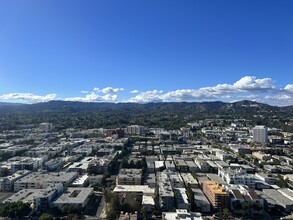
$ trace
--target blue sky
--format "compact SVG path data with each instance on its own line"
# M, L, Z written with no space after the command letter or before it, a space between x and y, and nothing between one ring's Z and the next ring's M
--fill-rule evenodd
M289 0L276 1L246 0L240 1L180 0L90 0L86 1L66 0L52 0L48 1L36 0L17 1L3 0L0 3L0 101L21 102L32 103L53 100L100 101L119 102L129 101L134 102L203 101L212 101L219 100L228 102L237 100L248 99L264 102L274 105L293 105L293 1Z

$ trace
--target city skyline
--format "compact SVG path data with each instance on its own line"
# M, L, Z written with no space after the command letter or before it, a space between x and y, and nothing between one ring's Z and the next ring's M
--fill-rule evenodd
M292 73L293 54L292 1L286 1L245 1L241 2L229 1L158 1L90 1L86 3L79 1L41 1L37 2L31 1L1 1L0 6L0 84L0 102L15 102L32 103L59 100L93 102L135 102L139 103L185 101L191 102L216 101L232 102L246 99L280 106L293 105L293 86Z

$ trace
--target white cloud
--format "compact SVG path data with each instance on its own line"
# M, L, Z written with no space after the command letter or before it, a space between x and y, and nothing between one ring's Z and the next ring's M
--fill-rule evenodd
M196 89L181 89L165 92L162 90L152 90L143 92L136 89L128 92L133 95L125 101L128 102L144 103L153 102L161 102L184 101L198 101L221 100L231 101L232 100L245 99L266 102L275 105L293 105L293 84L289 84L282 88L275 88L274 81L270 78L261 78L259 79L254 76L245 76L234 83L228 84L219 84L214 86L204 87ZM100 88L96 87L89 91L85 90L80 92L84 95L77 97L66 98L63 100L70 101L93 102L116 102L120 101L118 98L118 93L124 91L124 88L116 88L108 86L110 87ZM42 96L29 93L9 93L7 94L0 95L0 100L13 100L31 103L40 102L44 102L57 99L57 94L50 94Z
M227 99L236 98L236 96L244 93L250 93L249 95L243 97L250 99L254 99L258 97L254 94L252 95L251 93L258 93L256 94L271 92L277 92L276 88L273 84L273 80L270 78L257 79L255 76L246 76L232 84L219 84L215 86L208 87L204 87L197 89L183 89L172 91L165 93L162 92L158 93L154 93L151 91L143 92L129 99L128 101L133 102L142 102L140 103L153 102L184 101L210 100ZM157 89L153 91L158 91Z
M270 96L270 95L264 97L264 99L268 101L268 103L273 105L284 106L293 105L293 94L282 94L278 95L274 95Z
M245 96L237 96L237 98L246 99L251 99L249 100L253 99L257 99L259 97L256 95L245 95L247 96L243 95Z
M123 89L125 88L119 88L107 87L103 89L102 88L101 92L106 94L109 93L117 93L125 90Z
M273 84L273 80L270 78L256 79L256 77L254 76L245 76L233 84L233 88L237 90L237 89L243 91L259 91L275 89L275 87Z
M103 96L101 96L95 93L90 93L83 97L77 97L69 98L65 98L65 101L72 101L89 102L111 102L116 101L118 97L117 97L116 93L115 95L107 94Z
M265 99L271 99L274 100L272 99L279 100L293 100L293 96L292 95L285 94L283 95L268 96L265 96Z
M44 96L39 95L35 95L31 93L10 93L6 94L0 95L0 100L7 100L24 101L30 103L43 102L52 101L50 100L54 100L58 97L57 96L56 94L48 94Z
M96 87L93 89L93 91L98 92L102 91L99 89L101 88Z
M293 84L289 84L285 86L284 90L287 92L293 93Z
M118 88L108 87L101 89L97 87L96 86L93 90L98 93L102 93L106 94L111 93L117 93L125 90L123 89L125 88Z
M140 92L139 90L133 90L129 92L132 94L136 94Z
M153 90L151 91L147 91L133 97L127 100L127 102L146 103L151 102L161 102L162 100L160 96L163 92L163 90Z

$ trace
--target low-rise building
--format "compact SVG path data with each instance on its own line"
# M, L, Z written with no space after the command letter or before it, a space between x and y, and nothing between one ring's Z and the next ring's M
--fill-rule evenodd
M168 176L165 172L157 172L157 183L158 195L159 205L162 210L167 210L167 211L173 208L175 204L174 197L174 195L170 180Z
M60 169L63 165L63 160L60 158L55 158L57 159L52 159L46 162L45 162L44 166L45 164L45 169L48 171L55 171Z
M103 175L92 175L88 177L89 184L90 186L94 184L99 183L102 181Z
M254 175L255 174L247 174L246 171L240 168L241 169L232 169L228 168L230 169L226 169L220 170L218 171L218 175L225 181L229 184L243 185L247 185L249 187L255 190L256 178Z
M193 162L195 161L185 161L187 166L188 166L188 170L190 173L194 173L199 171L199 170L198 166Z
M176 160L175 165L177 170L181 172L188 172L188 166L184 160Z
M266 160L264 161L271 159L271 155L270 154L266 154L261 152L253 152L252 154L252 158L253 157L259 160Z
M195 213L189 212L185 209L176 209L176 211L174 212L163 212L162 215L162 219L165 220L171 220L182 219L199 220L203 220L203 219L200 213Z
M165 164L167 170L175 172L176 170L175 164L173 160L167 160L166 159Z
M33 172L15 181L14 186L14 191L19 191L23 189L39 189L46 188L50 185L52 184L61 183L64 185L68 185L74 181L77 177L79 175L75 172L71 172L67 173L63 172L53 173L54 172L49 173L41 172Z
M24 157L20 157L16 156L18 157L14 157L7 160L11 167L11 173L14 173L19 170L28 170L32 171L36 170L41 167L44 161L44 157L36 158Z
M35 209L39 211L44 211L44 212L50 208L52 203L54 199L58 197L63 190L63 186L60 182L59 184L53 184L44 189L24 189L16 193L4 201L4 203L9 202L16 202L21 201L24 203L28 203Z
M264 200L253 190L246 186L239 186L238 188L229 190L230 196L230 206L231 210L235 213L240 213L244 210L241 209L242 204L247 203L254 204L258 206L256 209L252 208L248 211L255 213L254 214L260 213L261 212L263 207L264 207Z
M18 180L27 175L31 173L31 171L24 170L20 170L15 173L9 176L0 178L0 192L10 192L14 191L14 183Z
M76 187L84 187L89 185L89 176L86 174L79 176L72 182L71 186Z
M198 181L193 177L191 173L181 173L181 176L184 182L185 186L189 186L188 185L192 188L198 188Z
M149 161L145 162L147 163L147 172L150 173L154 173L155 171L155 166L154 161Z
M142 177L142 170L140 169L121 169L116 179L116 184L119 185L141 185Z
M184 188L174 188L173 190L175 194L176 200L176 207L179 209L190 209L190 204L188 200L188 197L186 193L186 189Z
M154 209L155 205L155 200L154 202L155 194L155 189L150 187L146 185L118 185L114 188L113 192L117 194L122 204L124 201L124 200L126 197L131 200L132 199L136 199L140 197L142 197L142 206L146 209L144 210L150 211Z
M284 210L283 211L288 213L293 211L293 201L287 197L277 190L275 189L263 189L262 192L261 196L265 199L267 204L271 204L270 203L274 206L280 207ZM264 197L263 195L264 193Z
M60 209L65 206L69 206L77 208L84 208L87 204L90 199L90 196L93 194L94 190L93 188L88 188L90 187L84 188L74 187L70 187L65 191L64 191L62 195L55 201L53 202L53 206L55 206L59 208Z
M274 185L276 182L276 178L269 174L265 173L256 173L255 176L256 178L267 183L271 185Z
M147 173L145 180L144 185L147 185L151 188L155 188L156 186L156 178L155 174L151 173L149 173L148 175Z
M192 191L194 196L194 201L196 205L196 207L201 211L199 212L206 213L210 213L211 211L211 205L210 203L204 194L201 189L194 189L193 187Z

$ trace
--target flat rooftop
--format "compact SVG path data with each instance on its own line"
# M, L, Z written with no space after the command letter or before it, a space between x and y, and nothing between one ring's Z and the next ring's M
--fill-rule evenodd
M134 192L146 194L152 195L155 194L155 189L150 188L148 185L118 185L114 188L113 192L120 193L129 193Z
M79 187L70 187L53 203L56 204L78 204L82 203L87 200L87 199L93 192L93 188L88 188L90 187L85 188Z
M38 172L34 172L27 175L16 181L17 183L26 182L69 182L74 179L77 175L77 173L75 172L52 172L46 173Z

